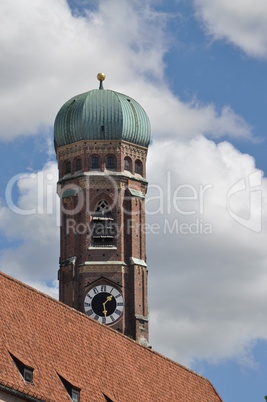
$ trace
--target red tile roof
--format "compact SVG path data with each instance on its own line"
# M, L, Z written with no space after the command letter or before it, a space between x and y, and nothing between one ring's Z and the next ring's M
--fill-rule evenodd
M104 395L116 402L158 402L163 401L196 402L219 402L221 399L209 381L201 376L151 350L140 345L121 334L96 322L85 315L39 292L20 282L0 273L0 390L4 388L15 389L24 394L34 396L37 400L59 402L70 401L70 397L60 379L59 375L79 389L81 402L106 401ZM10 354L14 356L27 366L33 368L33 384L25 383Z

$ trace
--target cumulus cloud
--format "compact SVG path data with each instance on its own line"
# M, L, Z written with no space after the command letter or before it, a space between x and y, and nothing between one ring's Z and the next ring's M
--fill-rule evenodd
M235 358L244 362L251 358L250 344L257 339L267 339L267 329L265 314L267 279L266 270L267 254L265 245L267 240L267 181L256 167L252 157L238 152L229 142L216 143L200 136L187 142L178 140L160 140L151 144L148 161L148 179L150 184L147 196L147 247L149 279L150 333L153 348L186 365L192 365L198 358L213 361L229 358ZM41 171L16 177L7 188L7 195L11 194L14 186L18 187L19 199L13 206L11 198L7 197L7 205L0 208L0 228L8 239L18 241L18 245L2 251L0 258L1 270L55 297L58 293L56 278L59 250L59 223L56 190L57 172L56 163L47 163ZM242 189L234 186L244 180ZM257 200L259 196L262 204L259 210ZM256 173L258 181L251 180Z
M265 311L267 280L266 270L267 254L265 245L267 240L267 181L257 169L251 156L242 154L227 142L217 144L200 136L185 144L180 142L158 143L152 145L148 162L150 187L147 196L147 219L149 224L148 243L148 261L150 288L150 297L151 341L160 351L185 364L191 364L196 359L218 360L231 357L245 356L252 341L258 338L267 339L267 327L265 318ZM236 184L245 182L241 190ZM257 181L250 180L257 175Z
M56 194L57 172L57 167L55 163L47 163L42 170L36 173L31 173L19 174L15 177L11 178L6 188L6 202L2 202L0 209L0 226L2 234L8 239L17 243L17 247L12 246L1 251L0 258L0 266L2 271L37 287L52 295L57 293L53 284L51 286L47 285L52 278L54 278L58 268L59 246L59 217L58 198ZM18 201L13 200L16 188L19 194Z
M155 12L146 1L129 2L121 0L99 1L97 8L85 10L82 14L72 14L64 0L3 0L0 5L0 60L2 69L0 103L2 114L0 125L0 138L6 140L22 135L37 134L40 127L52 126L57 111L64 102L74 95L96 87L96 74L103 69L108 75L104 87L128 94L140 102L150 116L153 134L153 141L149 152L148 165L150 188L147 196L148 250L151 341L154 348L181 362L190 363L197 358L216 359L244 355L249 342L258 337L266 339L265 311L267 278L263 271L266 266L266 179L261 177L261 184L253 189L263 194L261 230L244 225L250 222L249 209L251 174L258 173L252 157L240 153L226 141L219 144L205 138L203 134L211 138L252 138L252 129L242 116L237 115L227 104L219 111L213 104L204 104L195 99L185 104L172 93L164 80L164 57L169 48L169 34L166 27L166 15ZM7 204L0 205L0 226L3 233L10 241L10 249L3 249L0 256L0 269L55 296L57 290L55 280L58 267L59 239L57 208L52 194L56 192L57 173L55 164L50 163L37 173L18 176L12 184L18 188L19 200L12 205L12 192ZM241 180L245 188L241 191L228 193ZM258 222L259 214L255 213L252 220Z
M167 139L179 139L189 140L202 134L215 139L225 138L253 140L253 131L251 126L247 123L243 117L238 115L228 106L224 106L221 110L217 110L214 104L204 104L195 99L187 103L181 101L178 97L173 95L167 87L154 87L146 94L146 98L142 100L149 115L152 126L153 138L158 139L162 138ZM135 92L134 88L131 92Z
M1 88L0 103L2 114L0 125L0 139L9 141L20 135L36 134L47 125L52 126L56 114L62 104L76 94L97 87L96 74L103 69L107 75L104 87L130 94L137 99L150 115L154 136L166 135L190 138L203 133L213 137L252 138L252 129L247 122L227 105L220 110L211 104L202 104L196 98L186 104L172 94L164 78L164 58L172 42L171 34L167 29L167 16L163 13L157 12L145 1L127 2L123 0L99 2L99 8L88 9L82 14L72 14L65 0L49 0L29 1L3 0L0 5L0 51L1 73L0 84Z
M133 82L137 74L143 75L150 74L159 78L163 75L164 31L160 28L164 23L158 14L152 12L145 2L139 2L139 7L121 0L104 2L99 2L99 9L89 10L83 15L73 16L65 0L49 0L29 1L3 0L0 6L1 22L0 26L1 74L1 89L0 104L2 112L0 134L2 139L11 139L21 134L27 135L36 133L41 125L52 125L57 111L63 103L75 94L97 87L96 74L103 69L112 79L113 88L126 81Z
M195 5L198 18L202 20L206 29L208 34L212 36L216 40L224 40L237 46L250 56L265 59L267 58L267 5L265 0L237 0L233 1L229 0L194 0Z

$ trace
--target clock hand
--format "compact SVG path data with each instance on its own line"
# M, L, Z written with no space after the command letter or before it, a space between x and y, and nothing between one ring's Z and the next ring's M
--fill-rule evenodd
M107 297L107 298L105 302L103 304L103 309L104 307L103 313L106 320L107 311L105 307L105 306L107 302L112 300L112 295L108 296Z
M107 310L105 308L104 303L103 304L103 309L104 307L103 313L106 320Z

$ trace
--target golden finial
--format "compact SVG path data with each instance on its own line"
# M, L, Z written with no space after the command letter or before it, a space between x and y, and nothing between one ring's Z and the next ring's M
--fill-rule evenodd
M99 72L101 73L98 73L97 78L99 81L104 81L106 77L104 73L103 72Z
M104 81L106 76L105 75L103 72L99 72L101 73L98 73L97 78L100 82L99 89L103 89L103 81Z

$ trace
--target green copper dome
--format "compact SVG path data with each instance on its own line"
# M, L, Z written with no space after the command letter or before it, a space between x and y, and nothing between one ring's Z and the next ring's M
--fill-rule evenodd
M128 96L121 94L111 90L104 90L102 84L102 80L100 80L100 88L75 96L64 104L59 111L55 119L54 132L55 150L59 147L77 142L83 140L124 140L141 146L148 147L150 136L150 125L148 117L143 108L133 99Z

